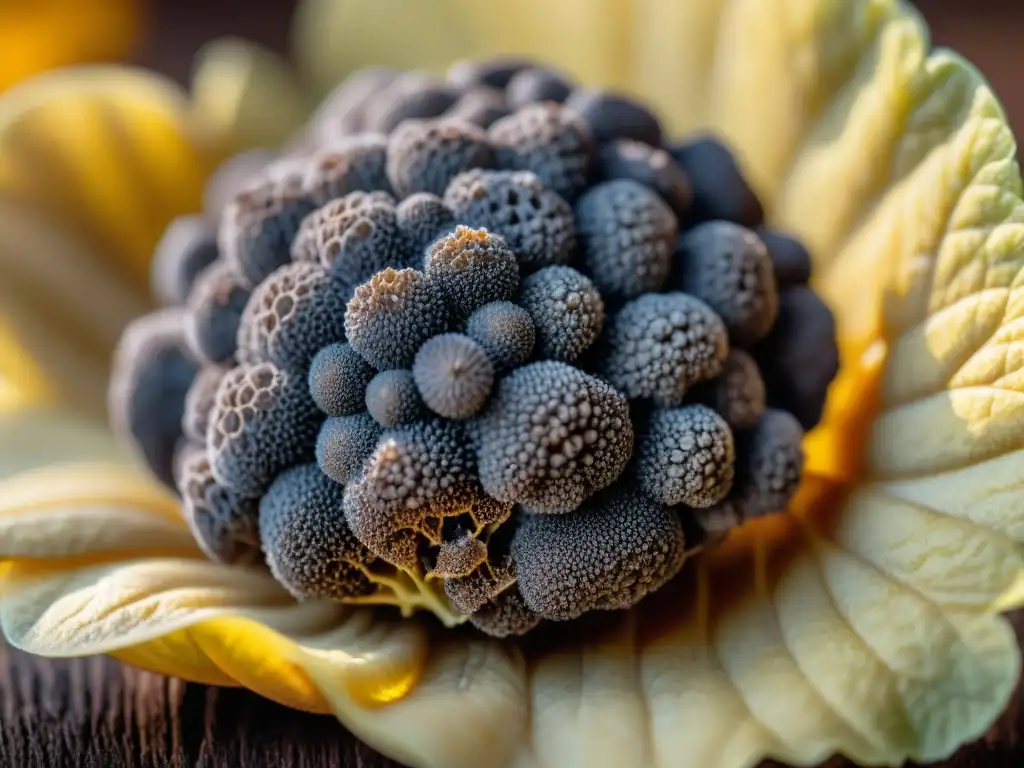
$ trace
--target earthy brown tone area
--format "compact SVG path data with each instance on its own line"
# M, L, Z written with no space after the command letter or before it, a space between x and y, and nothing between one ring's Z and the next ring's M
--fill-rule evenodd
M128 669L108 659L53 661L37 659L0 647L0 765L15 768L139 767L188 766L222 768L393 768L397 766L356 741L331 719L294 713L243 691L194 685ZM242 0L210 0L200 3L167 0L156 4L148 38L136 61L162 70L182 81L188 77L191 57L204 41L219 34L238 34L282 51L286 43L288 16L294 3L286 0L253 3ZM1018 39L1024 30L1024 14L1004 0L931 0L923 4L937 45L951 45L971 59L993 83L1015 124L1024 124L1024 89L1017 78L1021 57ZM1024 751L1019 738L1024 726L1024 709L1018 701L984 740L965 749L943 768L1007 768L1024 764ZM1018 637L1024 637L1024 616L1017 617ZM837 760L829 768L845 765Z

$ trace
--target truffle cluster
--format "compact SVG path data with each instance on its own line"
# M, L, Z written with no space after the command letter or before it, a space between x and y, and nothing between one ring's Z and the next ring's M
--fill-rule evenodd
M487 634L506 637L592 611L627 609L677 575L687 557L752 517L783 510L802 480L802 434L817 423L838 364L832 315L808 286L812 261L799 242L764 225L760 206L726 147L709 137L673 143L648 108L626 95L580 87L559 73L524 61L460 62L445 77L374 69L353 75L322 105L291 154L232 161L212 180L207 213L172 223L154 258L154 290L166 307L132 325L118 350L110 401L112 420L161 480L176 489L195 538L212 559L235 565L264 565L294 596L431 609L451 625L467 619Z

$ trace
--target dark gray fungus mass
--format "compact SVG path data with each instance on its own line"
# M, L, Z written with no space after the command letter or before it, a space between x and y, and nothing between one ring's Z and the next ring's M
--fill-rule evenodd
M182 433L187 440L200 446L205 442L208 428L209 417L214 405L217 390L223 377L230 369L219 366L209 365L199 369L186 394L181 424Z
M366 107L364 117L364 130L380 133L390 133L406 120L440 117L458 101L459 89L442 79L423 72L409 72L400 75L384 89L372 97Z
M674 283L676 288L698 297L710 306L724 321L733 342L741 346L749 346L763 338L770 330L778 314L778 292L772 263L765 245L754 232L729 222L717 221L699 225L681 237L675 258Z
M521 367L500 381L479 427L478 461L481 481L486 492L497 499L522 505L538 512L563 513L573 510L590 495L615 481L628 463L633 447L633 433L627 399L606 382L564 363L544 360Z
M746 351L733 348L729 353L719 376L712 381L699 385L698 399L710 406L725 419L732 429L745 429L753 426L766 408L766 387L757 363Z
M450 315L444 293L421 272L410 268L398 270L388 268L376 274L366 283L358 287L345 312L345 329L349 342L368 362L379 370L409 367L422 343L447 328Z
M218 245L221 255L226 259L249 287L255 287L278 268L290 260L291 244L304 218L318 207L315 201L303 192L298 191L268 175L247 186L229 202L221 218L218 233Z
M381 429L369 414L365 412L347 416L330 417L322 423L316 446L316 456L319 467L326 475L341 485L345 485L357 476L365 462L374 451Z
M545 618L556 620L574 619L592 610L612 610L628 608L675 576L684 562L686 547L680 520L671 510L632 491L626 486L617 486L597 496L567 515L530 515L516 532L511 551L517 565L517 582L526 607Z
M662 290L668 280L678 229L677 219L670 208L654 191L631 179L616 179L591 187L576 204L576 225L584 250L584 265L600 291L610 297L630 299L646 293Z
M755 228L763 224L764 214L760 202L743 177L734 157L727 147L715 138L705 136L676 145L670 151L689 179L694 192L694 204L690 212L689 221L695 223L705 221L720 220L729 221L744 227Z
M411 266L418 268L422 266L422 259L428 247L435 243L439 238L454 230L455 224L455 215L438 195L422 192L407 196L396 208L396 222L403 239L403 245Z
M377 373L368 384L365 391L365 403L367 410L379 425L386 428L418 421L425 413L425 407L411 371L403 369L392 369Z
M209 420L207 442L213 474L222 485L241 494L260 495L277 474L292 465L313 458L313 447L321 417L309 394L305 377L276 367L269 362L251 366L240 366L227 373L219 385Z
M486 168L492 165L493 157L486 133L476 125L450 117L431 120L406 120L391 134L388 147L387 174L392 187L400 198L419 192L443 194L451 180L461 172L477 168Z
M571 202L588 184L593 156L593 141L584 124L572 113L551 102L544 102L524 106L491 126L487 135L493 145L497 167L504 170L532 171L547 188Z
M301 187L306 190L311 200L320 205L357 191L387 193L392 190L386 174L387 136L380 134L362 134L335 141L316 151L306 162Z
M446 190L444 199L460 223L500 234L515 254L523 273L554 264L566 264L572 257L577 244L572 208L562 197L545 186L535 174L527 171L497 171L473 170L457 176Z
M321 348L314 357L310 365L308 378L311 396L319 409L328 416L343 416L358 413L364 409L366 389L376 372L348 343L338 342Z
M441 544L445 518L466 518L476 529L505 521L512 506L484 495L474 474L473 456L464 434L456 426L439 421L422 421L385 431L358 479L347 487L344 504L345 517L356 535L374 554L399 567L416 569L424 546Z
M542 621L542 617L528 607L519 590L513 585L493 598L471 616L470 621L478 629L491 636L501 638L523 635L535 627Z
M193 353L198 359L211 363L228 363L233 359L237 350L237 337L242 315L249 300L250 292L232 266L226 262L218 260L210 265L198 276L186 303L185 330L187 341Z
M198 215L177 217L166 229L154 252L151 270L152 293L165 305L180 305L185 303L196 277L218 257L216 231L209 221Z
M751 518L785 509L804 473L803 435L818 423L838 364L834 317L810 286L812 254L793 236L765 227L760 203L726 146L711 136L675 142L648 108L628 94L585 88L539 61L503 58L458 63L444 76L374 66L351 76L319 106L299 141L280 152L251 153L211 179L203 213L173 221L156 249L151 276L154 293L169 307L131 324L117 350L109 395L110 423L161 480L180 495L183 514L200 548L215 562L268 570L296 598L433 609L447 624L463 620L494 638L523 635L544 622L630 607L674 577L688 557Z
M590 279L571 267L553 266L542 269L526 278L522 283L518 303L529 315L535 330L537 351L541 358L574 362L591 346L601 333L605 317L605 309L602 297Z
M627 179L640 183L658 193L678 218L684 218L689 212L693 199L693 192L688 178L673 158L666 150L627 138L605 144L601 149L598 158L598 174L601 180Z
M477 86L465 92L453 106L444 113L445 118L452 118L470 123L484 129L490 127L493 123L511 113L503 93L497 89L486 86Z
M497 372L505 372L525 363L529 360L534 350L536 341L536 329L530 313L520 305L507 301L496 301L482 306L471 314L466 324L466 334L478 343L490 359Z
M180 310L168 308L134 321L124 332L114 356L108 400L109 417L115 432L128 442L157 478L169 486L174 485L173 468L175 451L182 440L182 421L187 394L198 369L196 364L189 356L185 342L183 317Z
M316 264L298 262L285 265L277 270L255 289L244 311L238 334L238 357L240 362L250 364L269 362L287 370L305 371L319 350L345 338L344 315L348 294L326 269Z
M289 469L278 476L259 503L259 525L261 539L271 573L298 599L322 598L337 599L368 596L376 592L376 586L367 573L367 565L374 558L350 530L342 512L344 488L324 475L316 465L306 464Z
M684 505L700 508L710 507L721 501L731 490L734 474L735 452L732 432L723 418L710 408L702 405L692 405L679 408L654 410L638 443L636 480L641 490L657 502L670 506Z
M454 314L460 317L466 317L482 305L492 302L514 298L519 285L519 271L515 256L502 238L483 229L474 229L460 225L450 234L438 240L427 252L424 270L428 278L443 291Z
M449 333L435 336L422 345L416 355L412 370L414 380L424 403L438 415L451 419L465 419L477 412L483 405L489 395L494 379L494 368L484 349L474 340L462 334Z
M629 302L610 319L605 340L606 347L601 370L611 383L631 399L648 399L658 406L668 407L682 404L687 393L694 385L719 375L729 350L726 326L707 304L686 293L655 294L651 293Z
M258 497L241 495L226 488L216 481L205 450L201 446L190 445L181 452L176 463L176 485L181 498L183 515L197 543L207 556L214 561L230 565L242 565L259 564L262 560L259 532Z
M662 142L662 129L658 120L643 104L624 94L592 89L577 89L565 103L565 107L577 114L595 140L602 143L619 139L631 139L655 146L660 146Z
M510 107L518 109L532 103L547 102L562 104L574 91L574 84L562 74L552 69L537 67L531 67L517 72L509 82L506 88L505 95Z
M292 244L291 252L295 260L318 263L331 272L332 276L348 287L353 287L373 276L376 272L401 260L400 253L403 244L398 228L393 201L386 193L353 192L344 197L333 200L309 215L303 221Z

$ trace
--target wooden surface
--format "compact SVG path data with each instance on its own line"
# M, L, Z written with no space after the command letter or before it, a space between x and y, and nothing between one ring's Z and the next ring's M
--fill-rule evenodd
M354 739L334 719L292 712L245 691L188 684L131 669L105 658L65 661L42 660L0 646L0 766L7 768L281 768L401 768L398 764L382 757ZM984 740L964 750L941 768L1018 768L1024 764L1024 745L1018 737L1024 727L1024 708L1013 707ZM1024 636L1024 614L1018 617L1018 637ZM843 761L831 761L828 768L847 766Z

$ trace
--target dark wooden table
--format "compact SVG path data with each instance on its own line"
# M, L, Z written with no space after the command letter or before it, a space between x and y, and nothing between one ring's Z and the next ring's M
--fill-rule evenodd
M106 658L65 661L43 660L0 646L0 766L7 768L400 768L359 742L331 718L293 712L247 692L186 683L131 669ZM986 738L965 749L941 768L1018 768L1024 764L1024 745L1018 737L1024 730L1024 706L1013 706ZM1024 613L1017 617L1018 638L1024 638ZM848 764L833 760L827 768L838 768Z

